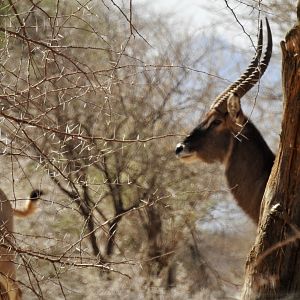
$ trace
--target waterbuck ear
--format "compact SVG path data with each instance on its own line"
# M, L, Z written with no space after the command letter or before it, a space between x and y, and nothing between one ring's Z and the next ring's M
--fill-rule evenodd
M240 99L237 94L232 93L229 97L227 101L227 110L229 114L230 117L234 123L239 123L238 120L238 118L241 113L241 108Z

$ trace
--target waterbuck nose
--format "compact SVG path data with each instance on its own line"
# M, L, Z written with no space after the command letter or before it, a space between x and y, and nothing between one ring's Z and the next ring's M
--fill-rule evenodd
M177 145L175 151L176 155L178 155L183 151L184 147L184 145L180 143L178 144Z

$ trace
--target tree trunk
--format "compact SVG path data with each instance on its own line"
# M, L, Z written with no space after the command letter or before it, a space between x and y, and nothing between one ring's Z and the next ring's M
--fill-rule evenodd
M257 237L247 261L245 281L241 299L281 299L289 295L289 299L300 299L300 0L297 8L298 24L286 35L286 42L281 42L282 54L282 74L284 97L284 111L281 138L279 148L263 199Z

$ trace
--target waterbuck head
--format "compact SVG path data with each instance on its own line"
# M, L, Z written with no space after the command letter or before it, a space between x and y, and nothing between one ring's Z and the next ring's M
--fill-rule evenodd
M248 118L244 116L240 103L240 99L257 83L265 71L271 58L272 48L272 38L270 28L266 19L268 38L268 42L263 58L261 59L263 40L262 21L260 24L257 49L256 54L246 70L239 79L232 84L216 98L208 111L198 126L180 143L176 147L176 154L182 161L189 161L197 159L210 163L217 161L222 162L225 166L225 174L229 188L241 208L247 214L257 223L259 219L261 201L264 193L265 187L273 165L274 159L274 155L263 138L260 133L254 125Z
M240 100L260 79L267 68L272 52L272 36L268 21L266 19L268 40L266 50L262 59L261 58L263 42L263 38L262 21L260 25L257 48L256 53L245 72L241 76L240 78L233 83L214 100L209 110L204 116L199 125L180 143L176 147L176 153L177 157L186 162L198 159L210 163L217 161L225 163L228 157L228 153L231 143L232 137L238 133L243 134L243 129L247 119L244 115L241 108Z

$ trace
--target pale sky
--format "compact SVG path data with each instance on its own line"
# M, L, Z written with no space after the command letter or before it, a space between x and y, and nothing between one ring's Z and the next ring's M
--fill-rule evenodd
M237 21L231 10L226 6L226 2L223 0L162 0L133 0L133 5L138 4L146 3L147 7L157 13L169 13L167 17L172 17L178 25L186 28L196 34L200 34L204 31L208 31L216 33L223 38L227 39L232 43L242 48L248 49L252 46L250 36L253 40L254 44L256 44L256 39L258 23L258 11L254 10L250 7L237 1L231 0L227 1L230 7L231 7L238 18L240 25ZM261 19L264 19L268 15L264 12L272 13L270 9L263 7L263 12L261 14ZM274 41L274 45L279 45L279 38L273 35ZM274 47L275 52L279 50ZM262 2L267 4L267 1Z
M227 8L224 0L213 0L209 1L197 0L150 0L133 0L133 4L146 3L148 7L158 13L171 13L171 16L181 24L186 25L193 31L214 30L214 23L219 25L223 22L224 26L218 26L217 32L221 35L235 38L240 39L241 35L245 40L249 39L243 31L242 27L237 23L231 11ZM256 35L256 22L247 21L242 15L248 15L250 19L257 19L257 11L254 12L246 6L241 4L237 5L236 2L229 1L238 17L244 27L246 32L252 34Z

